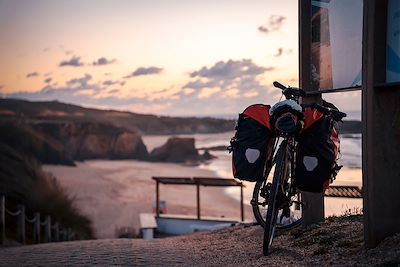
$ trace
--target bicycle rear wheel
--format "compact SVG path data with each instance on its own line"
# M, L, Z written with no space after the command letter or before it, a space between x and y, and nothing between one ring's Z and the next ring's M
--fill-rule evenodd
M277 198L280 182L284 180L286 174L287 176L287 167L288 165L286 161L286 145L281 144L281 146L278 151L276 157L276 164L272 184L270 188L268 200L268 204L267 213L266 217L264 230L263 249L263 253L265 256L269 254L269 249L272 243L273 238L275 231L278 214Z

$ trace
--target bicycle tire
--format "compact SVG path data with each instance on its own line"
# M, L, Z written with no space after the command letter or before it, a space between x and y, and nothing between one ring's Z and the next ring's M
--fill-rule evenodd
M268 200L262 192L260 191L267 186L264 185L268 182L268 177L275 164L275 160L273 160L272 165L266 172L265 174L265 178L256 182L253 191L251 203L252 208L254 217L259 225L263 228L265 228L265 219L267 211L268 205L267 207Z
M265 192L264 194L261 192L262 188L265 188L265 183L267 183L269 175L273 165L275 165L275 160L274 158L272 165L266 173L264 180L256 181L253 191L251 204L254 217L259 225L264 229L265 227L265 220L267 212L268 206L267 204L269 199L265 199ZM302 211L300 211L300 218L295 218L295 220L290 222L286 224L277 224L276 228L280 230L285 230L290 229L296 227L301 224L303 220L302 215ZM298 193L293 201L301 204L299 204L302 208L301 197L301 193ZM291 215L296 211L290 210ZM294 210L298 210L297 208Z
M274 235L277 217L278 213L278 209L276 206L276 199L280 182L282 178L282 175L284 175L287 167L287 163L285 160L286 148L281 149L282 145L281 146L277 153L276 158L276 164L271 189L269 195L267 212L264 230L263 247L263 253L266 257L269 253L269 249L272 243Z

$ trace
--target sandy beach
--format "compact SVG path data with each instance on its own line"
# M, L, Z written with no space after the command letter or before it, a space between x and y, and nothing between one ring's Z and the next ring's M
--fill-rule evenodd
M151 176L188 177L214 177L218 176L212 171L204 168L168 163L153 163L130 160L111 161L107 160L92 160L83 162L78 162L76 167L45 165L43 170L53 173L62 187L66 189L69 195L73 197L76 207L93 221L93 227L97 238L111 238L116 237L116 229L123 227L133 227L138 234L139 226L139 213L152 213L155 200L155 183ZM223 217L240 219L239 198L239 188L223 188L201 187L201 213L205 216ZM196 190L194 186L175 185L160 185L160 200L166 201L167 213L173 214L196 215ZM325 216L344 214L344 210L362 208L362 199L332 198L326 197L325 202ZM357 169L343 168L333 185L354 185L361 186L360 182L356 182L361 175L361 170ZM253 220L253 215L249 204L254 184L245 182L246 187L244 191L245 215L245 220Z
M216 177L215 173L209 170L199 168L167 163L153 163L130 160L113 161L103 160L91 160L93 161L78 162L76 167L49 165L44 166L44 171L53 173L63 188L73 197L76 207L93 221L93 227L97 238L114 238L116 229L122 227L133 227L137 232L139 228L139 214L152 212L155 201L155 184L151 176L192 177L196 176L205 177ZM240 206L238 201L226 194L224 188L201 187L200 191L201 201L201 214L206 216L226 217L240 219ZM175 214L196 215L196 188L192 186L186 186L160 185L160 200L165 200L168 213ZM245 205L245 219L252 220L253 216L249 205Z

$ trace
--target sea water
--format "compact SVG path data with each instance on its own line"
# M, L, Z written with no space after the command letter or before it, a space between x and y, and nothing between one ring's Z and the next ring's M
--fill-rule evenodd
M343 134L340 139L340 152L339 165L343 165L343 169L339 173L333 185L352 185L361 187L362 183L361 170L361 134ZM199 168L204 168L213 171L217 177L228 178L233 178L232 174L231 155L227 150L219 150L217 151L211 150L210 153L218 158L214 159L201 164ZM180 137L191 137L195 139L196 148L201 149L219 146L227 147L231 138L235 132L226 132L224 133L207 134L177 135ZM349 210L356 210L362 208L362 199L337 198L325 197L325 212L326 216L333 215L340 215ZM149 151L165 143L170 136L144 136L143 140ZM251 200L254 183L248 182L244 182L245 187L244 192L244 201L247 205ZM240 188L232 187L226 189L227 194L237 200L240 200Z

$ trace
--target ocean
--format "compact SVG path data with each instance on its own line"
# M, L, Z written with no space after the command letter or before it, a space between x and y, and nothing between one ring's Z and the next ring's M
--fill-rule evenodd
M339 173L333 185L353 185L361 187L362 183L361 164L362 160L361 141L361 134L348 134L340 136L340 154L339 165L343 165L342 169ZM227 151L211 151L210 153L218 157L217 158L201 164L199 168L204 168L213 171L217 177L228 178L233 178L231 166L231 154ZM180 137L194 137L196 148L204 148L218 146L228 146L231 138L234 134L233 130L232 132L209 134L176 135ZM334 198L325 198L325 211L326 216L333 215L339 215L350 209L351 210L362 208L362 199ZM149 151L164 144L170 136L143 136L143 140ZM244 182L245 186L244 195L244 202L249 203L251 198L253 187L253 183L248 182ZM238 188L227 188L225 193L238 200L240 199L240 192Z

